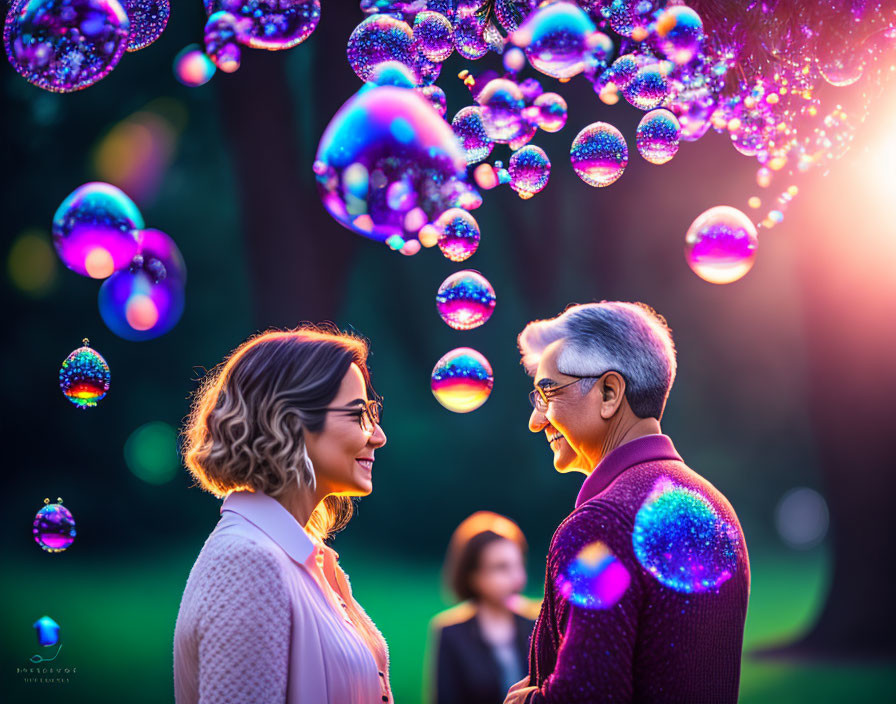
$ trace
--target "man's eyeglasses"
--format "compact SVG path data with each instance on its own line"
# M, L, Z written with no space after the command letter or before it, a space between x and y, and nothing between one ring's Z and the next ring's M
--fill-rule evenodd
M574 381L558 386L551 386L546 388L541 386L536 386L528 395L530 404L534 409L540 413L546 412L551 399L556 395L558 391L573 385L585 379L599 379L609 372L614 370L609 370L599 375L588 375L582 376L567 374L565 376L575 376Z
M308 411L319 411L336 412L356 416L363 432L368 435L372 435L380 421L383 409L383 405L381 401L377 399L372 399L363 404L359 404L343 407L331 407L311 409L304 409Z

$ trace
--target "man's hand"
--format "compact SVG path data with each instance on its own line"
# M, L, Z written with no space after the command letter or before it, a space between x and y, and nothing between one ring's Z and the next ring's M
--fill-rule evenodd
M528 686L529 679L528 675L511 687L504 701L504 704L524 704L530 693L537 690L537 687Z

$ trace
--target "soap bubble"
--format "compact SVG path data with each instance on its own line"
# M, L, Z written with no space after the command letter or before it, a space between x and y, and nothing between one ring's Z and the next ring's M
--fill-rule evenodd
M435 365L431 377L431 389L438 402L448 410L458 413L465 413L473 411L483 405L490 395L494 382L492 369L487 359L479 352L470 348L457 348L444 355Z
M130 22L130 31L127 51L133 52L145 48L154 42L160 37L166 26L170 15L170 0L124 0L123 5Z
M507 34L514 32L535 6L539 4L537 0L495 0L493 7L495 17L500 25Z
M558 131L565 126L567 118L567 103L559 94L551 92L540 94L533 102L533 106L537 109L537 123L538 127L547 132L553 133Z
M549 158L542 148L532 145L527 145L512 154L508 167L511 188L523 199L527 199L544 189L549 179L551 166Z
M600 13L609 23L614 32L623 37L634 37L639 30L646 37L646 28L650 23L657 4L665 4L665 0L600 0Z
M451 126L465 153L467 163L472 164L477 163L487 158L493 149L494 143L488 136L483 123L482 110L481 106L467 106L458 111L453 120Z
M435 62L442 62L448 59L453 52L454 46L453 28L449 20L443 15L437 12L429 11L422 11L416 15L413 28L413 38L422 54L428 59Z
M435 221L434 226L438 236L438 246L445 257L454 262L460 262L470 258L477 250L480 239L480 232L478 224L474 217L468 212L460 208L452 208L447 210Z
M455 47L460 55L469 60L476 60L484 56L488 51L488 45L484 36L485 30L485 23L475 14L468 14L458 19L454 26L454 37Z
M517 74L525 68L526 64L526 57L524 52L520 49L516 47L512 47L503 53L502 63L507 72L513 74Z
M258 49L277 50L289 49L301 43L313 33L320 18L320 0L204 0L205 11L209 15L222 10L231 13L239 19L249 20L245 34L241 35L241 40L250 47Z
M488 321L494 311L496 300L495 292L489 281L476 270L462 270L447 277L439 288L436 297L436 305L439 315L445 323L455 330L468 330L476 328Z
M510 37L513 42L524 49L532 67L547 75L560 79L568 79L584 71L586 57L590 52L590 38L596 29L588 14L574 3L561 1L543 4L530 14L522 24Z
M687 232L685 253L687 262L693 271L703 279L711 283L722 284L730 283L743 277L752 267L757 254L758 240L756 228L750 218L738 209L727 206L716 206L702 213L691 225Z
M819 72L824 80L834 87L844 87L854 84L862 77L865 67L864 58L860 52L851 50L847 48L842 48L840 53L819 61Z
M115 68L127 48L131 22L118 0L18 0L11 4L4 30L4 42L8 59L17 72L32 84L51 92L71 92L85 88L99 81Z
M57 503L51 503L46 499L45 504L36 514L33 523L33 535L36 542L45 552L56 553L66 550L73 543L76 533L75 522L71 513L62 503L60 498Z
M348 41L347 55L349 63L358 77L365 81L369 80L370 74L378 64L387 61L396 61L412 68L414 60L413 43L413 33L409 25L403 21L389 15L377 14L365 19L354 29Z
M436 111L442 117L446 116L447 109L447 99L444 91L439 86L433 85L421 87L417 89L420 94L427 99Z
M645 111L652 110L665 104L670 99L670 87L657 62L640 67L632 81L622 89L623 95L630 104L639 109Z
M67 267L82 275L100 279L108 277L116 270L128 265L138 251L138 240L137 231L143 229L144 223L141 213L133 201L119 189L107 183L92 182L80 186L65 199L54 214L52 231L54 245L60 258Z
M78 348L69 354L63 362L59 371L59 381L60 389L68 400L78 408L84 408L95 407L107 394L110 384L110 369L105 359L89 346L89 341L85 337L82 347Z
M570 155L571 162L576 173L587 184L596 187L604 187L613 183L621 176L628 162L628 149L624 138L617 128L605 122L595 122L581 130L572 143Z
M332 119L321 138L314 167L320 193L325 207L336 220L349 229L376 241L385 242L394 235L402 240L413 238L418 230L450 208L460 205L472 188L466 181L466 159L460 144L449 126L417 91L391 86L368 86L347 101ZM415 192L418 208L409 212L392 210L388 201L390 186L396 182L404 182Z
M368 78L368 82L378 86L389 85L405 88L415 88L417 84L417 78L412 69L405 65L397 61L389 61L380 62L371 71Z
M626 54L617 58L610 66L600 77L599 85L604 85L611 82L619 89L625 89L635 78L640 68L641 63L633 54Z
M205 84L212 78L216 70L216 66L197 44L190 44L177 54L174 61L174 73L179 82L189 87L197 87Z
M100 288L98 299L100 314L109 329L118 336L131 341L141 341L156 338L170 331L181 318L184 307L184 286L176 277L160 279L157 283L153 274L142 266L135 265L130 268L118 271L106 280Z
M827 505L821 494L810 488L802 487L790 490L780 500L775 511L775 523L779 534L790 547L797 549L808 549L821 543L827 533L829 522L829 514Z
M742 549L737 529L724 521L717 510L704 495L692 489L676 485L667 480L661 480L636 514L632 540L635 554L641 565L666 587L682 593L701 593L718 590L724 582L732 577L737 568L738 555Z
M664 164L673 158L679 149L680 126L674 114L667 109L657 109L646 114L639 123L636 133L636 142L638 151L644 159L653 164Z
M524 100L518 85L509 79L497 78L489 81L476 98L482 109L482 122L486 133L491 140L500 143L507 143L520 133Z
M681 65L689 63L698 53L704 40L703 25L700 16L692 9L684 5L667 8L658 18L656 24L656 32L660 40L660 47L665 56L677 64Z
M574 560L556 577L555 585L560 596L575 606L588 609L609 609L618 602L628 588L631 580L628 570L610 551L604 543L598 541L589 544L582 548Z
M238 32L238 18L229 12L219 11L210 15L204 29L205 53L218 69L228 73L236 71L240 67L241 53Z

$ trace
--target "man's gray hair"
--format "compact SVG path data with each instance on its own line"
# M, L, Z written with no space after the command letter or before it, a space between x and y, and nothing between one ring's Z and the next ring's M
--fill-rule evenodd
M596 303L573 305L552 319L533 321L520 333L518 340L523 365L529 375L534 375L543 350L556 340L564 340L557 358L558 371L575 376L599 376L612 369L622 375L626 383L625 396L635 416L661 418L676 372L676 354L671 332L664 318L647 304L609 301Z

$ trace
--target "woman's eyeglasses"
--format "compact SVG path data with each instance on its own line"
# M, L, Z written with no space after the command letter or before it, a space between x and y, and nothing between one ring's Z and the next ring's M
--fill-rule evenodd
M356 416L363 432L368 435L372 435L380 421L383 409L383 405L381 401L377 399L372 399L363 404L359 404L343 407L331 407L311 409L303 409L307 411L319 411L336 412L349 415Z

